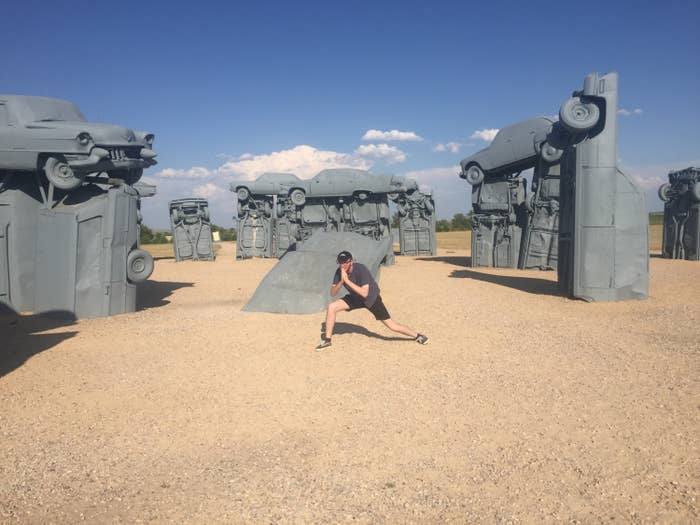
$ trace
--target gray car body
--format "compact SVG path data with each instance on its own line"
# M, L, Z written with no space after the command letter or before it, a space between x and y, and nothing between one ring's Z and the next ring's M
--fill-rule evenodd
M552 119L545 117L538 117L522 121L502 129L497 134L489 146L466 158L460 162L461 168L460 178L466 178L466 171L473 165L479 166L485 174L512 173L526 169L532 166L540 151L540 146L546 139L554 123Z
M43 168L43 164L49 156L63 156L74 172L84 174L106 172L115 177L127 170L140 170L156 164L155 154L152 150L153 134L141 131L134 131L124 126L88 122L77 107L68 101L53 98L16 95L0 95L0 170L33 172Z

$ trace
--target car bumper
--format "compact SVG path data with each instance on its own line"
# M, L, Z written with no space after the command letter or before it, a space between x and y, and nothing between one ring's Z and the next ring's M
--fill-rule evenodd
M154 151L147 148L142 148L138 154L138 158L134 154L128 155L124 149L116 148L108 148L94 147L88 157L76 158L68 158L67 162L74 171L79 172L109 171L117 169L143 169L158 164L154 157L157 155Z

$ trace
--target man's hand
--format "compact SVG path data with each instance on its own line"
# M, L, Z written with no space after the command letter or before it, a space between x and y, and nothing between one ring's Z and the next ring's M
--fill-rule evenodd
M344 265L340 267L341 276L341 280L343 283L347 283L350 281L349 280L346 267L345 268Z

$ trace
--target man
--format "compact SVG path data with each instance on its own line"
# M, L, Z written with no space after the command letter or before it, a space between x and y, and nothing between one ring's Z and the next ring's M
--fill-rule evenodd
M315 350L321 350L330 346L337 313L341 311L348 311L360 308L367 308L379 320L392 331L408 336L421 345L428 343L428 337L392 320L382 300L378 285L367 268L360 263L353 261L352 254L347 251L341 251L337 257L338 270L336 270L330 292L331 297L336 296L342 286L349 292L344 297L329 304L326 317L325 334Z

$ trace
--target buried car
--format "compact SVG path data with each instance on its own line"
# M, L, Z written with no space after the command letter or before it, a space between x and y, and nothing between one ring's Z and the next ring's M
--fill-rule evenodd
M144 168L155 165L156 154L152 148L154 137L152 133L137 131L121 126L88 122L76 105L64 100L44 97L13 95L0 95L0 171L27 172L43 171L50 183L61 190L74 190L82 184L86 176L92 173L106 172L110 178L121 179L131 185L140 179Z

